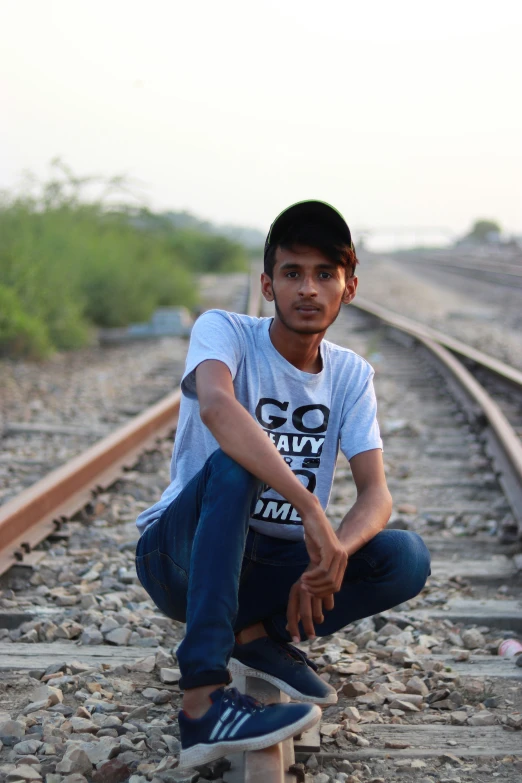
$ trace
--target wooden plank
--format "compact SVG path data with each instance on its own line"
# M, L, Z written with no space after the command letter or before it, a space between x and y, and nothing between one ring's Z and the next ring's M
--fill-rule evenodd
M296 755L300 753L315 753L320 751L321 744L320 735L320 722L319 722L303 733L299 737L294 739L294 751Z
M100 438L108 434L108 428L75 426L60 424L12 422L5 425L3 435L8 436L14 434L36 434L67 435L78 436L91 438L95 437Z
M155 655L158 648L149 648L102 645L83 646L72 642L65 642L53 643L36 643L32 644L0 642L0 671L37 669L41 669L59 661L71 661L76 660L96 667L103 663L113 667L122 664L131 664L150 655Z
M362 736L370 741L370 747L347 752L315 754L320 764L327 760L337 759L360 760L367 758L422 758L439 757L446 753L465 758L502 757L509 755L522 756L522 745L519 732L505 731L500 725L479 727L432 724L428 725L416 724L365 724L362 728ZM408 743L410 747L402 750L395 750L385 747L386 741L391 741ZM296 756L298 761L306 760L309 754L300 753ZM456 745L448 745L448 742L456 742Z
M284 783L285 777L285 771L294 761L293 739L289 739L284 742L266 749L257 751L252 751L245 753L244 779L246 783ZM290 701L278 688L259 678L246 677L246 692L261 702L266 704Z
M68 661L76 660L94 667L102 663L114 666L121 664L131 664L138 660L156 653L157 648L121 647L106 645L81 646L72 641L27 644L0 642L0 671L17 671L40 668L45 668L51 664L61 660ZM462 676L516 679L522 679L522 668L516 666L513 660L496 656L472 655L468 662L456 662L450 655L439 655L417 656L419 661L426 667L431 662L440 662ZM302 742L315 743L320 724L316 724L295 743L297 748ZM234 678L232 685L244 693L246 685L245 681Z
M515 659L496 656L478 655L471 655L469 660L465 662L456 662L451 655L439 655L419 656L420 661L426 670L431 663L439 662L443 663L444 667L450 669L461 677L471 677L478 678L522 680L522 668L516 666ZM444 672L440 672L440 676L444 677Z
M451 599L444 610L431 609L414 611L412 617L430 622L435 619L442 620L447 619L457 623L491 626L522 633L522 605L519 601L509 600Z
M476 582L507 581L514 577L517 571L512 560L504 555L493 555L487 560L460 559L456 560L450 560L432 559L432 576L445 580L457 577Z
M231 767L223 776L226 783L290 783L290 776L286 774L286 770L295 760L292 740L286 741L262 750L230 755L228 758L231 763ZM289 701L289 699L276 688L263 680L239 675L233 678L232 686L264 703L276 703Z

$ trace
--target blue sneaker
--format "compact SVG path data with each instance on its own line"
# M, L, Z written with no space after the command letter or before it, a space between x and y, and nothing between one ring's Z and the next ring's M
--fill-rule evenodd
M314 725L321 718L321 710L315 705L293 704L276 704L264 705L251 697L240 693L236 688L219 688L210 694L212 705L206 714L200 719L191 719L182 710L178 715L181 742L180 767L184 768L205 764L230 753L261 749L271 746L302 732Z
M317 667L302 651L290 644L277 642L269 637L264 637L241 645L235 644L229 666L230 671L236 675L240 674L266 680L288 695L293 701L310 702L318 704L334 704L338 701L336 690L317 675Z

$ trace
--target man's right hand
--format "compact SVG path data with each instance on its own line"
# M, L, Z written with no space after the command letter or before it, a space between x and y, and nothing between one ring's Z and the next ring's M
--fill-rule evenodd
M318 508L311 514L302 516L305 534L305 543L310 559L310 566L301 578L302 588L315 598L325 598L339 591L341 587L348 560L347 552L335 533L322 509Z

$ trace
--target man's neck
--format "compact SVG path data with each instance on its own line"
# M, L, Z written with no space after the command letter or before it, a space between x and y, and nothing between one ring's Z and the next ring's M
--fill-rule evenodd
M324 332L317 334L301 334L287 328L276 316L273 320L270 328L269 335L273 346L287 361L301 371L316 374L322 370L322 363L319 346L324 336Z

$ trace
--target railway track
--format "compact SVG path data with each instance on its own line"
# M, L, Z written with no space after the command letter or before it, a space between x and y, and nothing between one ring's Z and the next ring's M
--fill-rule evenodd
M337 635L302 646L339 690L339 704L325 710L321 728L295 742L296 775L306 772L320 783L394 779L406 775L415 780L484 780L491 775L513 783L521 777L522 667L494 654L502 637L522 635L522 586L519 542L503 543L497 532L516 524L518 510L486 434L490 420L449 381L439 354L434 364L426 344L435 335L414 338L411 323L406 330L365 302L366 309L347 308L332 327L329 338L366 356L375 367L387 475L395 503L391 526L416 530L424 536L433 555L433 574L421 596L383 615L357 622ZM33 556L23 544L32 526L14 541L21 553L4 555L4 563L17 564L5 575L0 602L0 665L6 714L22 722L24 748L8 739L0 755L0 770L16 776L22 757L41 777L72 771L72 739L89 756L83 771L90 778L95 765L118 761L137 783L183 780L174 774L178 744L173 709L179 705L178 673L172 653L182 637L183 628L156 613L132 572L136 514L154 500L167 481L171 439L158 438L152 417L145 426L149 449L138 459L143 443L134 442L118 460L131 467L113 485L114 476L100 480L108 465L89 478L82 467L87 495L62 500L60 517L89 502L80 514L55 526L56 508L45 511L52 542L42 539ZM231 769L203 770L204 776L280 779L293 758L289 744L264 754L250 754L246 770L236 759ZM336 525L356 495L347 462L339 460L329 513ZM37 705L43 678L62 691L63 704ZM17 520L26 519L26 507L20 504ZM7 530L4 504L0 532ZM92 494L94 484L107 488ZM172 417L161 426L172 428ZM32 500L35 518L39 502Z
M452 274L493 283L497 285L506 286L513 288L522 288L522 263L517 259L507 261L501 258L497 258L490 252L487 259L471 254L463 254L456 251L452 253L446 250L441 252L427 251L416 254L410 253L398 253L397 257L402 262L418 266L434 264Z

